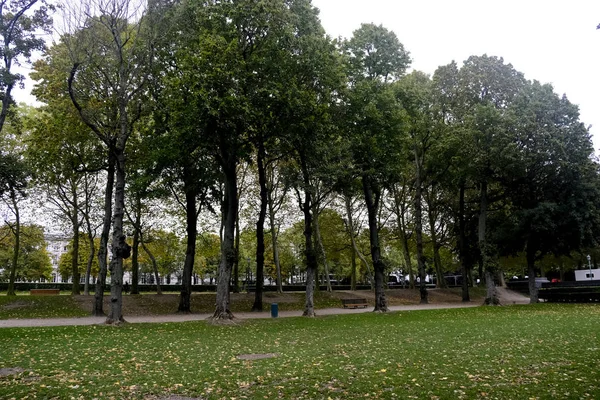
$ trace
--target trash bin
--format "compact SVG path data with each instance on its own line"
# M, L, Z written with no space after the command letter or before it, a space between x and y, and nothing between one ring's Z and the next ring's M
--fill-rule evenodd
M271 317L273 318L277 318L278 316L278 303L272 303L271 306Z

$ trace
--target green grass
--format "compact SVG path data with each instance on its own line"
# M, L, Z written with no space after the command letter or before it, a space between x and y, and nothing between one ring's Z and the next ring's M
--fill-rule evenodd
M238 326L211 326L204 322L128 325L118 328L104 326L0 329L0 368L22 368L20 375L0 377L0 398L56 398L60 399L149 398L165 399L174 394L205 399L363 399L367 398L464 399L588 399L600 398L600 308L596 305L569 305L542 304L534 306L418 311L383 314L372 313L314 318L294 318L247 321ZM277 358L250 361L236 359L238 354L277 353Z
M0 296L0 319L10 319L17 318L21 319L34 318L49 318L72 317L85 316L90 314L90 312L81 308L79 304L74 300L72 296L65 296L61 295L55 296L31 296L29 294L16 296Z
M22 293L17 296L0 296L0 319L56 318L63 317L77 317L90 315L94 298L93 296L79 296L75 298L69 295L39 296L31 296L27 293ZM123 310L125 316L134 315L159 315L172 314L176 312L179 304L179 294L171 293L160 296L155 294L125 295ZM268 312L271 302L278 302L280 311L293 310L304 310L305 293L286 293L282 295L272 292L265 292L263 296L263 309ZM213 313L215 306L215 293L193 293L191 303L192 311L196 313ZM251 310L254 302L254 294L232 294L231 307L233 312L247 312ZM336 307L341 307L340 299L334 294L323 292L316 292L314 296L315 307L318 309ZM109 302L110 294L106 293L105 298L105 311L109 309Z

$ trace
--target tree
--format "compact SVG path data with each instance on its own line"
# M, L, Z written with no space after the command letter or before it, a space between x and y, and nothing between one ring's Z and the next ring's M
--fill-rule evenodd
M23 202L26 197L26 191L31 180L31 168L27 163L23 156L23 144L21 141L21 126L19 122L19 115L17 113L11 116L10 125L5 125L5 129L0 133L0 137L4 146L0 151L0 198L8 210L3 219L6 226L8 227L14 238L12 253L12 263L10 266L9 283L7 295L15 295L14 285L17 277L17 270L20 257L22 225L21 216L21 207ZM10 212L13 217L8 217Z
M74 240L72 239L67 245L67 252L62 254L59 260L59 272L63 279L63 281L67 281L69 279L76 279L73 274L72 262L74 251ZM81 274L86 272L89 260L90 246L88 239L84 233L80 233L80 237L78 243L78 256L77 261L78 277ZM99 271L97 259L92 259L92 264L90 274L96 277ZM94 247L98 244L94 243Z
M456 76L458 90L452 117L461 125L464 131L461 158L468 163L466 175L471 183L477 186L479 191L478 242L480 266L485 275L487 291L485 304L499 304L494 279L498 272L497 249L489 237L491 232L488 226L488 214L492 203L499 201L504 196L500 193L502 189L498 184L499 175L504 172L503 165L509 161L514 154L509 152L508 120L506 116L508 108L524 85L523 74L517 71L509 64L505 64L502 58L484 55L479 57L473 56L466 60Z
M598 187L597 165L592 161L593 149L588 130L579 120L579 110L564 96L560 97L554 93L552 86L533 82L527 84L512 103L513 140L512 144L518 155L507 168L503 184L507 189L512 211L499 223L496 236L507 252L514 254L521 251L525 253L528 270L530 298L532 303L538 302L535 280L536 274L535 263L548 254L567 255L576 250L593 243L597 214L595 203Z
M153 271L157 289L157 294L162 294L160 287L160 276L169 276L175 273L180 273L181 259L181 240L172 232L167 232L163 230L154 230L143 234L140 238L141 245L145 255L140 255L140 264L143 271Z
M44 189L47 201L55 210L55 214L61 219L68 221L72 229L72 273L73 279L72 294L80 294L78 269L80 228L84 220L89 220L89 207L92 203L97 188L93 181L97 179L96 175L102 164L97 158L98 150L94 138L75 114L72 105L59 96L53 99L51 93L43 93L52 85L45 85L36 87L35 92L39 99L49 100L50 105L29 114L26 120L28 134L26 139L27 145L26 155L35 172L35 183ZM38 72L33 78L41 79L42 72Z
M304 217L304 244L303 248L306 273L306 298L304 316L314 317L314 287L316 274L318 269L317 256L313 240L316 196L314 184L332 178L326 176L333 164L338 165L340 157L343 153L343 144L339 137L339 131L332 120L337 111L339 95L343 87L344 78L341 61L334 45L324 33L317 18L317 10L306 6L301 15L306 28L300 31L304 34L297 37L297 57L289 59L286 67L290 78L286 86L286 95L289 101L285 116L285 135L282 139L284 148L290 155L290 163L285 167L286 184L294 188L299 207Z
M68 49L72 65L68 74L68 89L69 95L82 120L108 149L108 167L114 169L114 210L112 219L111 296L111 308L106 323L118 324L124 321L122 311L123 258L129 258L130 250L123 231L126 169L125 151L127 142L142 115L146 85L152 58L150 40L152 27L144 24L144 10L139 2L104 0L86 0L79 9L72 8L69 22L80 23L61 37L61 42ZM113 177L109 169L106 200L112 192ZM97 287L97 303L101 298L102 287ZM106 203L106 222L111 207ZM107 232L105 223L103 238ZM104 262L100 253L100 264ZM105 242L101 242L103 252Z
M33 52L44 50L46 46L41 34L46 33L51 33L52 21L50 15L56 8L44 0L2 0L0 4L0 33L2 40L0 53L4 62L0 68L0 96L2 103L0 114L0 133L4 126L10 107L13 102L11 94L15 86L22 85L25 76L13 72L13 66L19 66L23 63L29 63Z
M395 34L381 26L370 24L364 24L353 33L353 37L345 42L343 47L348 58L350 82L347 104L347 118L354 163L357 175L361 179L365 203L367 209L371 248L371 254L375 275L375 311L388 311L384 290L386 268L382 258L377 216L384 186L394 180L395 169L400 163L402 136L400 107L389 84L403 75L410 62L409 56Z
M14 285L15 280L28 281L37 281L41 279L50 279L52 271L52 266L50 258L46 250L46 243L44 239L44 232L42 227L37 225L21 225L18 237L14 235L13 228L7 225L0 227L0 266L3 270L5 280L8 274L8 278L12 280ZM19 250L16 265L14 258L14 249L17 244L19 240ZM12 293L14 296L14 286Z

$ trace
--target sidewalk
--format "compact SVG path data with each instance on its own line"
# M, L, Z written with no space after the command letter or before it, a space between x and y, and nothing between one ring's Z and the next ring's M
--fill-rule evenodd
M22 319L0 320L0 328L31 327L81 326L103 324L107 317L91 317L65 318L35 319ZM212 314L204 313L200 314L177 314L146 316L124 316L127 323L158 323L179 322L196 321L208 319ZM460 308L476 307L482 304L470 302L472 303L416 304L418 305L394 306L390 306L389 311L405 311L426 310ZM352 314L372 312L374 308L370 307L359 309L329 308L316 310L317 317L319 316L343 314ZM264 319L271 318L270 311L257 313L247 312L234 313L235 317L242 320L247 319ZM303 310L297 310L293 311L280 311L278 314L281 318L302 316Z

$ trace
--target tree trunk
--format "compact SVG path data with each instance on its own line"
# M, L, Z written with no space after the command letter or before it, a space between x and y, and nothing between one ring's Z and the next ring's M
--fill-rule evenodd
M90 251L88 257L86 267L84 289L84 295L89 297L90 291L90 281L91 273L93 262L95 255L95 243L94 241L95 231L92 227L90 216L90 186L89 177L86 173L85 178L85 200L84 205L85 209L81 210L86 224L87 238L89 243L89 247Z
M374 278L372 273L368 262L360 250L358 249L354 234L354 226L352 214L352 209L350 201L350 198L346 198L346 209L348 216L348 220L347 229L350 236L352 249L354 255L358 256L361 261L365 266L365 269L371 286L371 290L374 290ZM356 267L354 273L356 274ZM355 284L356 282L356 275L355 277Z
M9 282L7 293L8 296L16 296L15 285L16 278L16 274L20 250L20 236L21 232L20 215L18 203L17 198L17 193L14 188L10 188L10 196L12 204L13 211L15 216L15 223L14 227L10 227L15 238L15 245L13 249L13 253L12 262L10 273Z
M305 239L306 277L306 295L305 308L303 316L313 317L316 315L314 309L314 297L315 277L317 269L317 259L313 245L312 234L312 214L310 209L311 197L309 192L305 190L305 198L303 206L304 218L304 233Z
M95 316L103 316L104 289L106 284L107 268L108 241L112 215L112 200L115 176L115 157L111 149L109 149L108 157L107 180L105 194L103 227L100 239L100 247L98 251L98 258L99 272L95 287L95 293L94 308L91 313Z
M89 219L86 215L86 223L88 227L88 238L90 250L87 261L85 278L84 291L84 296L89 296L90 292L89 291L89 284L93 262L95 255L95 248L94 237Z
M183 172L184 176L183 178L186 203L186 250L182 276L182 280L180 296L178 308L178 313L191 313L191 299L192 279L195 255L196 251L197 227L197 216L196 193L194 189L194 185L189 168L184 166Z
M539 302L539 295L535 279L536 275L535 270L535 261L536 251L531 244L528 240L526 254L528 270L528 283L530 298L530 304L535 304Z
M488 204L487 193L487 182L482 182L480 190L480 208L478 232L478 238L481 261L481 265L485 275L486 289L486 296L484 304L489 305L499 305L499 301L494 281L495 270L491 258L491 251L486 239L487 209Z
M235 318L230 310L230 290L229 286L232 267L235 259L234 240L235 222L237 215L238 204L237 197L237 181L236 170L237 162L234 155L230 155L222 158L227 162L222 166L224 174L224 197L222 209L224 213L223 218L223 238L221 248L221 257L217 282L216 306L212 319L217 320L224 319L229 320Z
M402 193L399 193L396 186L393 187L394 203L394 211L396 215L398 223L398 234L402 247L405 265L408 271L403 271L404 273L408 272L409 280L409 287L414 290L415 284L415 280L409 244L408 242L409 236L406 232L408 231L408 228L406 220L406 215L408 210L407 201L407 186L405 181L403 185Z
M351 290L354 291L356 290L357 282L357 278L356 273L357 271L356 254L354 247L351 247Z
M276 215L274 207L273 200L271 197L271 191L268 191L268 210L272 242L273 256L276 269L276 277L277 293L283 293L282 282L282 275L280 262L279 258L278 241L278 231L276 227L276 222L275 217Z
M79 207L78 202L76 186L72 185L71 187L72 203L72 211L71 220L73 232L73 236L72 257L71 261L72 273L72 288L71 295L80 295L80 289L79 256L79 225L80 227L78 208Z
M147 247L144 241L142 239L141 243L142 247L150 259L153 266L153 270L156 284L157 295L163 295L160 283L159 276L158 268L156 260L154 256L151 252Z
M112 257L109 268L111 273L111 283L110 312L106 320L106 324L119 324L125 321L122 312L123 269L123 259L130 256L130 247L126 242L126 238L123 232L124 206L125 194L125 180L126 176L125 165L125 156L122 148L115 148L116 168L116 175L114 201L112 248L111 253Z
M240 251L239 253L240 247L240 236L239 213L239 209L238 207L235 228L235 260L233 268L233 293L240 293L239 278L239 273ZM239 195L238 200L239 202Z
M351 240L351 290L356 290L357 278L356 274L357 270L356 259L356 248L354 236L354 227L352 211L352 205L350 196L346 195L344 197L346 209L347 217L347 232Z
M255 299L251 310L259 312L263 311L263 301L264 269L265 252L264 233L264 225L266 218L267 207L268 205L265 160L266 155L263 140L259 138L257 161L258 174L260 191L260 205L259 216L256 225L256 235L257 239L256 256L256 282Z
M425 279L426 275L424 254L423 250L422 227L422 169L419 155L415 146L415 169L416 177L415 186L416 186L414 203L415 211L415 223L416 245L417 252L418 270L420 281L419 289L420 293L420 304L428 304L428 294Z
M134 231L132 247L132 262L131 260L132 271L131 280L132 278L131 287L131 294L135 295L139 294L139 249L141 232L141 200L140 196L136 196L135 203L135 212Z
M301 156L301 163L304 185L304 202L300 206L304 216L305 257L306 267L306 290L305 309L302 316L315 317L314 301L315 276L318 267L316 253L313 244L313 232L312 197L310 187L310 178L305 158Z
M385 279L385 265L381 257L379 239L378 217L379 199L379 193L371 179L368 175L363 175L362 180L365 203L367 207L368 215L369 233L371 252L371 257L373 262L375 279L375 306L374 311L381 312L388 312L387 302L384 290Z
M319 213L314 213L314 234L316 241L317 246L319 250L322 260L324 268L326 287L327 292L332 292L331 281L329 275L329 269L325 250L323 245L322 240L320 233L319 218Z
M430 228L430 233L432 244L434 256L434 264L436 276L437 280L436 287L441 288L448 288L445 280L441 263L440 252L440 248L441 246L438 242L436 226L436 215L433 209L434 205L432 199L430 199L428 210L428 216Z
M466 237L465 204L465 184L464 180L461 180L459 194L459 233L458 237L459 257L461 265L462 281L462 302L470 302L469 285L469 269L467 263Z

